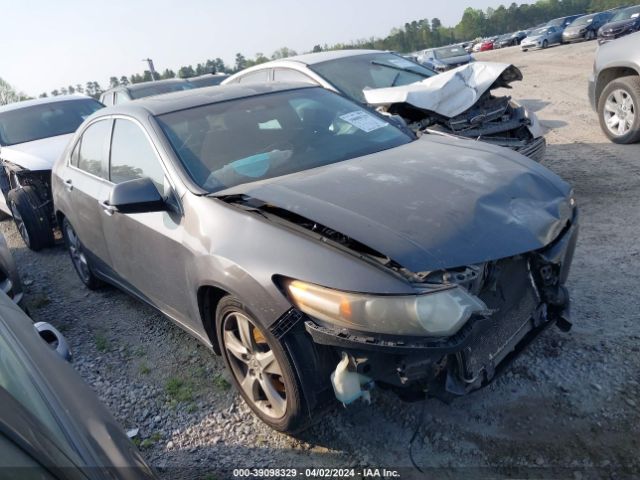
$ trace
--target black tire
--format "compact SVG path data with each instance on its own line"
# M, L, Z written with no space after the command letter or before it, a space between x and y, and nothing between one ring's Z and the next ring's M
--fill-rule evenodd
M50 215L40 200L33 187L29 186L25 186L8 191L7 202L9 207L12 212L15 224L26 246L35 252L54 244L54 239L52 227L50 220Z
M612 81L606 85L599 98L597 111L601 128L604 133L612 142L620 144L632 144L640 141L640 76L625 76ZM631 100L631 105L626 108L634 115L629 130L622 134L615 134L607 125L607 119L611 117L606 110L608 98L617 91L620 91Z
M548 44L548 40L544 39L542 45L542 49L544 49L548 48L549 42Z
M85 253L81 242L75 231L67 218L64 218L61 226L66 248L67 248L75 270L83 284L90 290L95 290L105 285L100 279L96 277L94 273L88 258Z
M590 30L586 33L585 38L588 41L594 40L596 38L596 34L595 31L591 30Z
M295 372L294 365L279 340L274 337L267 329L260 327L258 323L237 298L230 295L221 299L216 310L216 330L220 349L226 365L231 374L234 385L246 403L259 418L272 428L283 433L294 434L306 429L313 423L313 419L308 411L304 400L300 382ZM231 341L224 335L228 333L235 334L234 325L241 318L250 322L251 341L255 342L256 348L261 347L272 352L282 374L277 376L285 395L286 406L283 416L277 417L275 410L273 415L267 414L264 410L269 410L268 400L261 385L256 378L253 382L253 388L256 396L264 395L266 400L258 400L250 397L241 385L242 377L241 367L244 363L230 353L226 343ZM248 371L252 370L247 362L245 379L250 375ZM258 402L267 403L267 406L258 406ZM266 375L265 371L260 370L260 375Z

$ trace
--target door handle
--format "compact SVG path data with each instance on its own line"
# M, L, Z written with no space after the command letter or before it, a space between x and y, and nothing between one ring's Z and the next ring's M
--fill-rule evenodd
M115 207L111 205L105 200L101 202L100 201L100 205L106 215L111 216L117 211L116 207Z
M70 179L64 180L65 188L68 192L71 192L73 189L72 180Z

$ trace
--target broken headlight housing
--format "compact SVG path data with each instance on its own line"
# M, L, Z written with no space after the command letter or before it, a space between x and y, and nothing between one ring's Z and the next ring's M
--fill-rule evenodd
M455 334L473 314L487 311L486 305L479 299L458 286L448 287L417 295L386 295L346 292L332 289L296 280L291 280L285 283L285 287L293 304L301 311L314 318L338 327L367 332L395 335L428 336L449 336Z

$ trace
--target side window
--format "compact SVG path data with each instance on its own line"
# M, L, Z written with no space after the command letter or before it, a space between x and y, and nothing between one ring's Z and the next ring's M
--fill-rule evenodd
M115 99L114 104L119 104L124 103L130 101L130 100L126 94L122 91L116 91L115 94Z
M164 172L155 151L141 128L133 122L127 120L117 119L115 122L111 146L110 161L110 180L114 183L118 183L139 178L148 177L155 183L161 193L164 193Z
M73 166L77 167L78 165L79 152L81 143L81 139L79 139L74 148L71 154L70 159L70 164Z
M289 82L296 82L315 83L312 79L303 73L293 69L285 68L274 68L274 81Z
M243 84L248 83L264 83L269 81L269 75L270 69L263 69L265 70L260 70L253 72L248 73L239 78L238 82Z
M79 150L77 160L77 168L102 178L106 178L103 168L103 164L106 142L110 133L111 120L102 120L91 125L85 130L79 143Z

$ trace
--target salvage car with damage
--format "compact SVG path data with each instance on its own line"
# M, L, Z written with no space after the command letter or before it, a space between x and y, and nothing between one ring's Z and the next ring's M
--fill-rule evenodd
M508 88L512 82L522 80L522 72L514 65L486 62L475 62L438 74L422 65L390 52L371 50L342 50L306 54L264 63L239 72L225 80L223 84L281 81L302 81L318 85L346 96L355 101L372 106L385 113L401 116L415 132L436 131L443 134L467 137L513 149L537 161L542 161L547 146L536 115L507 96L494 96L491 91L498 88Z
M64 150L71 136L84 119L103 106L99 101L81 95L69 95L18 102L0 107L0 213L13 217L17 228L27 247L37 251L53 244L55 221L53 213L50 182L52 166Z
M548 169L515 152L485 143L431 134L416 137L410 130L399 128L385 116L323 88L301 84L267 83L213 87L170 94L101 110L85 121L52 171L54 204L74 268L86 286L95 289L105 280L153 306L224 358L241 395L258 417L275 429L292 433L307 427L334 398L346 404L368 395L374 385L394 390L406 398L465 394L489 382L510 357L550 324L568 328L569 296L565 287L578 232L578 214L571 187Z

